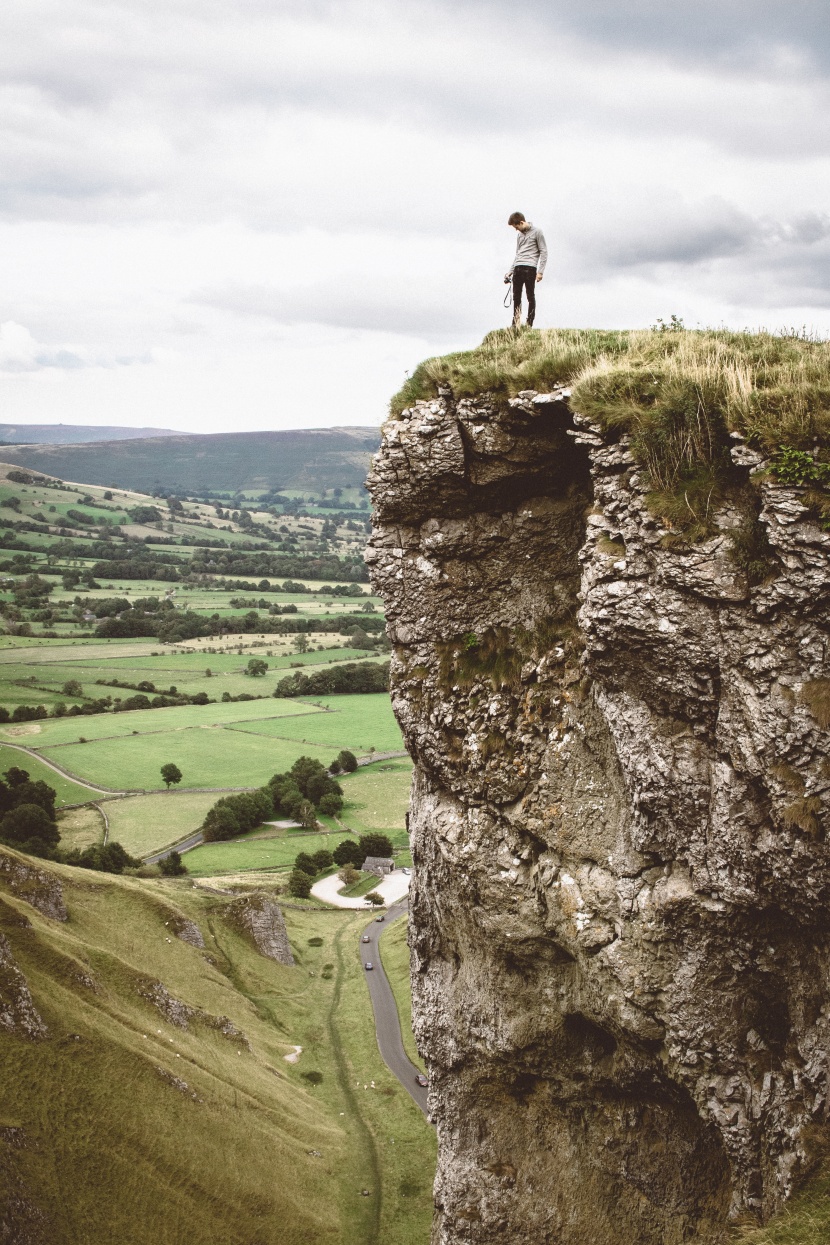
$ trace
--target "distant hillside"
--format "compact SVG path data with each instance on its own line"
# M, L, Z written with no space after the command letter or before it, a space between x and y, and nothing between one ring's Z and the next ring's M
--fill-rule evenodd
M150 493L159 488L172 492L198 493L253 488L290 488L318 491L324 488L362 486L371 456L380 444L379 429L366 427L197 435L175 434L123 441L113 440L76 444L13 446L3 448L3 460L57 476L62 479L135 490Z
M165 437L177 435L174 430L150 427L90 426L55 424L10 424L0 423L0 443L7 442L18 444L55 444L68 445L91 442L129 440L152 437Z

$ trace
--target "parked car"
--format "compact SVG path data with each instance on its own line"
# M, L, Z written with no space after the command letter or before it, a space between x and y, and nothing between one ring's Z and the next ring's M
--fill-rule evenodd
M374 967L372 961L367 961L364 965L365 970L372 971Z
M386 919L382 913L375 918L376 922L382 922Z
M428 1080L426 1076L422 1073L418 1073L415 1078L417 1084L422 1087L428 1087Z
M370 936L367 934L363 934L362 937L361 941L364 943L369 943L370 941Z
M410 875L410 869L406 867L403 867L401 871L403 875Z

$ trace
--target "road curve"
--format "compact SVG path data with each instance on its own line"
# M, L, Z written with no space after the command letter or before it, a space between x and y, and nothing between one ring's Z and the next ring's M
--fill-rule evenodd
M328 876L315 883L311 889L311 896L339 908L356 909L365 909L367 905L365 896L350 898L338 894L344 885L336 873ZM407 895L410 878L402 869L396 869L378 882L374 889L381 895L387 905L393 905Z
M373 920L361 930L361 940L358 944L362 963L369 961L375 966L372 971L364 971L374 1012L378 1048L385 1064L428 1118L427 1089L418 1085L415 1078L421 1072L408 1058L403 1045L399 1016L394 996L380 958L379 941L390 923L407 911L408 901L405 898L388 909L383 923ZM371 940L368 944L362 942L362 934L367 934Z

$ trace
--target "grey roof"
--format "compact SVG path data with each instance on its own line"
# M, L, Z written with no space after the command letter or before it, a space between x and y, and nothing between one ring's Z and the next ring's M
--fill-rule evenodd
M370 857L366 857L363 867L365 871L374 867L389 867L394 868L394 861L392 858Z

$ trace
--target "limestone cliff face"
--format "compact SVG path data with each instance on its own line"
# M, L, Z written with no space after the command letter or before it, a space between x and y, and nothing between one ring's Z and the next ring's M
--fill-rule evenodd
M416 765L410 824L415 864L410 933L417 1038L429 1066L439 1144L434 1243L542 1242L661 1245L721 1240L731 1218L768 1215L783 1201L821 1147L830 1113L830 852L825 840L830 806L828 626L830 537L811 522L797 490L764 485L760 517L772 548L771 579L750 589L731 560L728 532L694 548L675 544L645 506L644 488L624 437L612 443L570 409L566 392L521 395L501 411L486 398L453 402L448 392L388 423L370 480L378 522L369 553L374 583L385 599L393 648L393 702ZM736 443L736 471L748 472L753 454ZM738 514L722 513L722 528L739 523Z

